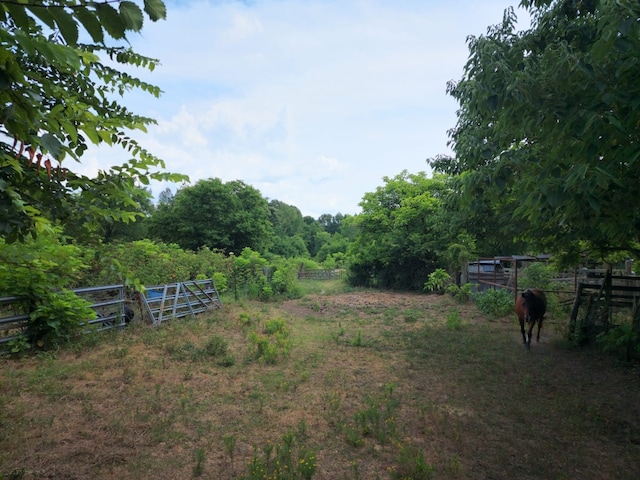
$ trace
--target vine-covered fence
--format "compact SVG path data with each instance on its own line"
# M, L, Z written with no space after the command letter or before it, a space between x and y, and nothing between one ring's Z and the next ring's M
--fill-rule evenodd
M127 311L135 313L134 319L140 319L148 314L150 323L158 326L162 321L201 313L210 308L221 308L223 304L212 279L183 282L159 286L146 287L146 293L137 295L133 298L125 298L125 286L121 284L81 288L72 290L75 294L89 302L91 307L96 314L96 318L83 320L80 325L83 332L90 333L124 327L131 318L127 316ZM17 339L25 330L29 323L32 304L27 297L18 296L0 297L0 350L4 349L13 340ZM138 303L145 308L134 309L134 304Z

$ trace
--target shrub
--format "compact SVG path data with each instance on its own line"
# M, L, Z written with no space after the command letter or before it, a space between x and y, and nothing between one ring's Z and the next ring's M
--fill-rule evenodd
M548 290L555 272L551 265L541 262L535 262L524 269L518 282L520 290L527 288L533 288L543 290Z
M452 281L451 277L443 268L439 268L434 271L428 276L428 281L424 285L424 289L429 291L442 292Z
M64 290L60 292L51 292L42 298L40 303L30 315L30 320L26 335L31 342L41 347L49 347L68 342L80 332L82 323L90 319L96 319L96 314L90 307L90 303L68 290Z
M514 304L513 294L509 291L504 289L490 289L481 292L477 292L472 295L474 301L481 312L492 318L498 318L503 317L513 312Z
M606 332L599 334L596 339L603 351L611 353L621 360L628 363L640 358L640 334L634 328L632 323L624 323Z
M455 298L458 302L463 303L468 302L471 297L472 293L472 284L468 283L461 286L455 284L451 284L446 287L445 292Z
M23 243L6 244L0 238L0 295L14 295L24 297L26 309L30 317L25 333L9 346L15 354L36 345L43 348L53 347L71 340L81 328L82 323L95 317L95 313L89 307L90 303L80 298L67 288L76 284L86 266L82 261L82 255L79 247L63 244L59 230L53 230L40 233L37 239L27 240Z

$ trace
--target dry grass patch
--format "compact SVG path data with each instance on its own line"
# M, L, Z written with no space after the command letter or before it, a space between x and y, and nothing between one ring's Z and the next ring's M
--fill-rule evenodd
M588 352L563 350L555 345L553 328L543 329L543 341L528 352L522 347L514 320L488 321L470 305L460 306L446 296L394 294L382 292L351 292L342 294L313 295L280 304L229 304L219 311L193 319L166 322L159 328L138 326L83 346L36 358L3 360L0 380L0 478L120 479L257 478L261 467L275 467L275 461L289 462L294 476L272 470L271 478L358 479L441 478L640 479L640 382L636 371L618 368L607 359ZM260 356L257 337L271 346L275 357Z

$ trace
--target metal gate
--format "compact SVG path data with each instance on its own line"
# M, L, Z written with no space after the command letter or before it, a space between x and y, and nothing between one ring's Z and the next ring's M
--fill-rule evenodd
M140 295L142 302L154 325L159 325L162 321L197 314L212 308L221 308L222 304L219 294L212 279L173 283L159 286L146 287L145 293Z
M86 320L80 323L83 331L87 333L116 328L123 328L126 322L124 313L125 299L125 286L120 284L95 287L80 288L71 290L76 294L91 303L90 307L96 312L96 318ZM25 296L0 297L0 350L7 344L21 335L29 323L30 316Z

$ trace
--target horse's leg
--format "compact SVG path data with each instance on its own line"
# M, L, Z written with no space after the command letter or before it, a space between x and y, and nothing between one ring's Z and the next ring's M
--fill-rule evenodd
M538 321L537 339L537 342L541 341L540 340L540 331L542 326L543 320L543 318L540 318Z
M528 331L528 339L526 345L527 345L527 349L530 349L532 334L533 329L535 324L535 321L530 321L529 324L530 325Z
M518 319L521 327L521 331L523 339L523 344L525 344L525 346L527 342L526 339L526 335L524 325L524 318L522 317Z

